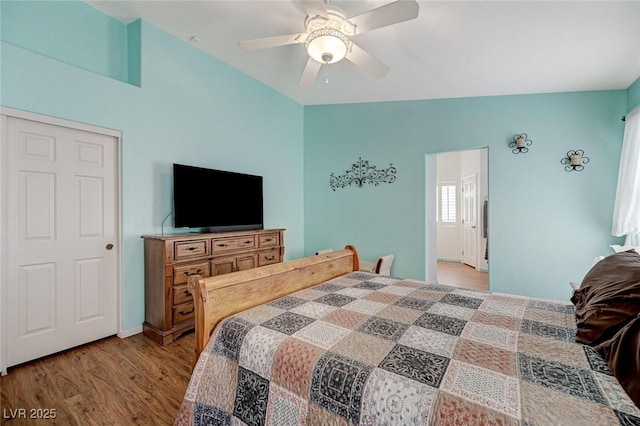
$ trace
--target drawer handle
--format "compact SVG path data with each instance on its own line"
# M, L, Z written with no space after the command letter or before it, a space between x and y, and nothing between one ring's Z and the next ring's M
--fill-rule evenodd
M190 296L191 294L192 293L188 290L184 290L183 294L186 296Z
M227 244L219 243L221 244L217 244L218 247L227 247Z
M268 238L263 241L268 242L270 242L274 240L272 238Z
M197 247L193 246L185 248L185 250L189 251L193 251L197 250Z
M199 269L194 273L190 273L189 271L185 271L184 274L188 276L197 275L203 272L201 271L203 270Z
M190 314L193 313L195 308L190 309L192 310L186 311L178 311L179 314L185 316Z
M275 255L274 256L270 256L270 257L265 256L265 260L269 260L267 261L274 260L276 258Z
M243 243L247 244L251 244L252 242L252 240L248 240Z

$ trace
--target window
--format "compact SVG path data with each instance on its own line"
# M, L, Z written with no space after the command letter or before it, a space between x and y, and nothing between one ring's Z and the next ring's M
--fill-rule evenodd
M442 223L448 223L455 224L457 221L456 187L456 184L451 182L442 182L439 186L439 221Z

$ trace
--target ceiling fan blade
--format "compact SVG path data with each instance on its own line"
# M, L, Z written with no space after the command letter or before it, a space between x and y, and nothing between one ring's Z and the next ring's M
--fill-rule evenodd
M312 17L318 15L324 17L328 17L325 4L323 0L299 0L308 15Z
M313 84L318 73L322 65L322 64L316 61L309 57L306 65L298 84L300 87L309 86Z
M263 38L241 41L239 43L239 47L244 50L253 50L262 49L281 46L302 43L306 40L306 33L285 35Z
M345 57L348 60L368 74L374 78L379 78L383 77L388 73L389 69L388 67L366 52L354 43L351 41L351 47Z
M363 13L348 19L349 21L356 26L355 33L356 35L379 28L417 18L419 10L419 4L414 0L399 0Z

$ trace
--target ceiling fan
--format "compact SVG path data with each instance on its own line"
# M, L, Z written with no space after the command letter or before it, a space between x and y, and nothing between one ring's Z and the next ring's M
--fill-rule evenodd
M320 0L299 0L307 14L304 23L307 32L241 41L238 46L244 50L254 50L294 44L304 44L309 57L299 82L299 86L309 86L313 83L321 67L346 59L374 78L384 77L388 72L389 68L365 51L352 41L351 37L383 27L414 19L418 16L419 4L414 0L399 0L368 11L358 15L347 18L341 10Z

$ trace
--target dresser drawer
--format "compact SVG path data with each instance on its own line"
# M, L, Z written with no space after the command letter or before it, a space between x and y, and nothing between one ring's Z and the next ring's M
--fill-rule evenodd
M259 246L260 248L267 247L271 247L278 246L279 244L279 234L277 233L264 233L266 234L261 234L258 236L259 240Z
M236 250L251 249L256 247L256 241L254 236L248 236L244 237L239 237L227 238L213 239L212 242L213 252L218 253Z
M192 294L188 288L187 284L177 286L173 287L173 303L176 305L181 303L188 302L193 300Z
M178 242L174 242L174 259L179 260L204 256L209 254L208 245L210 240L197 240Z
M210 262L204 262L194 263L186 265L174 266L173 280L173 284L176 285L180 284L187 283L189 276L194 275L200 275L203 277L207 277L211 276L210 269Z
M194 305L192 301L190 302L184 303L177 305L173 306L173 320L174 324L175 324L190 320L194 318Z
M279 248L273 248L275 249L260 251L258 254L258 267L264 266L268 265L283 262L281 257Z

